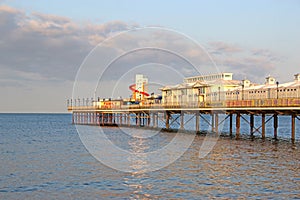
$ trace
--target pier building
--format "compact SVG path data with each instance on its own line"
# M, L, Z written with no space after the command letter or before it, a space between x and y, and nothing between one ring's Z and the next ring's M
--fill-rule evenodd
M166 86L161 88L162 94L162 103L165 104L181 105L186 104L193 106L200 105L205 102L209 102L219 100L224 100L224 91L229 91L236 88L240 85L240 81L232 79L234 73L220 73L218 74L206 75L190 77L189 78L185 78L183 83L177 85L171 86Z

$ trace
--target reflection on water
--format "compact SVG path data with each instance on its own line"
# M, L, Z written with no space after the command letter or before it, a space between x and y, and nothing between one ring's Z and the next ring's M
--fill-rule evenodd
M300 186L300 147L299 142L293 145L289 142L283 141L275 142L271 140L263 141L259 139L251 140L237 140L220 137L213 149L205 158L199 159L199 152L204 136L196 136L194 142L181 158L167 167L157 171L146 173L127 173L116 171L101 164L90 155L81 143L75 129L70 123L70 115L1 115L0 117L0 199L209 199L213 198L232 199L266 199L295 199L300 198L299 190ZM111 135L111 139L121 147L126 145L133 152L147 152L157 148L154 144L162 144L174 137L174 133L168 133L158 134L156 138L151 140L146 140L142 138L133 138L119 137L120 133L118 128L107 128L107 132ZM132 168L141 169L150 162L140 154L132 163Z
M147 153L145 153L149 148L148 143L146 143L146 140L139 138L131 138L128 142L130 149L132 154L128 154L129 158L128 158L131 164L132 171L139 172L139 173L142 172L149 167L148 164Z

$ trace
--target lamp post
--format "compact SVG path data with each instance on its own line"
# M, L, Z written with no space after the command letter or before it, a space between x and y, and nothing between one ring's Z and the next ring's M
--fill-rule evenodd
M244 84L242 84L242 100L244 100Z
M278 95L279 89L278 91L279 86L279 82L278 81L276 82L277 88L277 98L278 100Z

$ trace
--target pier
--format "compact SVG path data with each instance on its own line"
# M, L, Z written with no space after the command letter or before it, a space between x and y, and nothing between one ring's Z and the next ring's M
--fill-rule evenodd
M161 128L168 131L176 130L172 127L175 123L180 131L186 131L186 127L188 123L193 124L193 130L196 134L202 132L200 124L205 122L209 127L211 133L218 133L225 131L220 128L225 122L229 124L227 132L230 136L239 139L242 134L247 134L251 137L258 133L262 139L266 139L266 129L272 121L273 139L278 140L278 129L280 126L280 120L279 116L289 116L291 129L290 138L293 143L296 141L296 120L300 120L300 74L296 74L294 81L281 84L270 76L266 78L265 84L260 85L251 83L249 80L232 80L232 73L222 73L215 75L209 75L186 78L182 84L174 86L166 86L161 89L163 95L159 96L149 95L146 90L148 79L141 75L137 75L136 84L130 86L134 99L99 99L95 100L91 99L73 99L67 101L68 107L68 111L72 112L72 123L81 125L116 126L139 127L156 129ZM249 133L241 133L241 125L242 120L249 124ZM255 123L258 119L262 121L257 126ZM143 88L140 92L134 87Z

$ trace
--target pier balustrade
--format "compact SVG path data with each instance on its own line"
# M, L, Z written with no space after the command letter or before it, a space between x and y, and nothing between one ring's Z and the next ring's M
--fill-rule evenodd
M280 99L266 99L244 100L237 100L217 101L195 102L170 103L156 104L148 104L144 103L140 105L138 104L130 105L108 106L103 107L99 106L87 105L75 106L77 105L71 106L69 104L68 109L69 111L76 110L97 110L126 109L124 110L131 109L142 109L161 108L159 109L168 108L215 108L213 107L222 108L237 108L241 107L245 108L268 107L300 107L300 98L282 98Z

